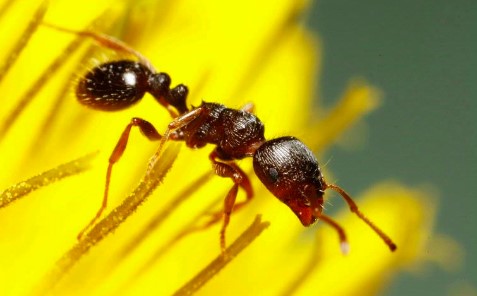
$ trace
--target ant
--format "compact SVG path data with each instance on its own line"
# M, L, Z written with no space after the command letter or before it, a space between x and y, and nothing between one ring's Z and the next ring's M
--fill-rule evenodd
M224 199L224 210L215 214L207 226L223 220L220 236L220 244L223 255L225 251L225 235L231 214L250 202L253 196L253 191L249 178L234 161L252 156L255 174L271 193L290 208L304 226L310 226L319 219L331 226L338 232L342 252L346 254L349 249L344 229L331 218L322 213L325 190L330 189L337 191L348 204L351 211L367 224L387 245L392 252L397 248L394 242L362 213L349 195L337 185L327 183L322 174L316 158L310 149L297 138L289 136L266 140L264 136L264 125L253 113L253 105L249 104L239 110L229 108L217 103L202 102L200 106L190 108L185 104L189 89L181 83L171 89L171 78L167 73L157 72L146 58L124 43L110 36L88 31L75 31L50 25L46 25L58 30L93 39L101 45L114 50L130 54L136 57L137 61L126 59L102 63L89 71L79 81L76 88L76 96L80 103L94 109L105 111L114 111L127 108L136 103L147 93L151 94L157 102L167 109L173 119L162 136L149 121L137 117L133 118L123 131L109 159L102 205L96 215L78 236L78 240L98 220L106 207L113 165L121 158L126 148L131 129L136 126L146 138L152 141L161 141L158 149L151 162L159 158L162 148L167 141L184 141L189 148L201 148L208 144L216 145L209 157L216 175L231 179L234 183ZM235 202L239 187L246 192L246 200L239 202Z

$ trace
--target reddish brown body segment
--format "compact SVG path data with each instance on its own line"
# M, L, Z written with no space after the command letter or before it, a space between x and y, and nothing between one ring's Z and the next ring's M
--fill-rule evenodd
M94 38L98 42L110 48L136 55L140 61L123 60L110 62L99 65L86 74L78 83L76 92L79 102L91 108L107 111L124 109L139 101L148 92L163 106L167 109L173 118L164 134L159 134L152 124L142 118L133 118L126 127L110 157L107 173L103 204L96 216L80 234L80 238L99 218L106 207L110 180L113 165L120 159L126 147L131 128L135 126L150 140L161 140L158 151L153 159L158 159L164 143L169 140L184 141L189 148L203 148L207 143L215 146L209 157L213 165L214 172L219 176L229 178L233 181L233 185L225 197L223 213L216 213L207 225L211 225L223 219L223 224L220 237L222 251L225 251L225 232L232 212L237 210L251 200L253 192L248 176L233 161L247 157L253 157L253 165L255 173L268 190L292 210L304 226L308 226L321 219L337 230L341 242L342 252L346 252L348 247L344 231L338 223L322 213L324 191L329 188L338 192L350 206L351 211L355 213L379 235L393 252L396 248L396 244L361 213L349 195L338 186L326 183L322 175L317 161L311 150L296 138L287 136L267 141L264 136L264 124L251 112L253 108L251 104L240 110L227 108L221 104L204 102L198 107L190 109L185 105L188 92L187 86L180 84L170 89L171 80L168 74L156 72L145 58L126 45L110 37L89 32L77 32L77 34ZM239 186L246 192L246 200L237 203L236 198Z
M308 226L314 223L322 213L324 189L326 188L317 160L311 151L300 141L293 137L281 137L267 142L259 148L254 156L253 161L254 169L256 174L269 191L273 193L277 198L290 207L300 220L304 226Z

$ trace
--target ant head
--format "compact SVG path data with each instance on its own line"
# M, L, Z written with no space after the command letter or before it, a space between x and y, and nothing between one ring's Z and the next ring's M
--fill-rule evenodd
M316 159L312 152L300 141L293 137L283 137L268 141L261 145L256 151L253 158L253 165L256 174L269 191L273 193L277 198L290 207L300 220L304 226L309 226L317 220L322 210L324 189L325 185Z
M148 80L151 73L147 67L137 62L126 60L120 60L101 64L90 71L82 78L79 80L76 91L77 98L81 104L97 109L105 111L112 111L127 108L142 98L149 87Z

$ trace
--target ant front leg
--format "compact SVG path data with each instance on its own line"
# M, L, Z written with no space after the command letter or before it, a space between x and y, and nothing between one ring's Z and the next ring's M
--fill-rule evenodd
M220 245L222 254L224 254L226 246L225 236L225 232L230 220L230 217L233 212L238 210L251 201L253 194L253 190L248 176L234 162L226 163L217 161L219 154L216 148L210 155L209 157L212 162L214 171L218 176L230 178L233 180L234 184L227 194L224 201L224 208L223 212L218 212L214 214L212 220L207 223L206 227L210 226L221 220L220 219L223 215L223 224L220 233ZM246 200L235 204L239 186L245 190L246 194Z
M106 175L106 179L104 192L102 205L95 216L88 224L78 235L78 241L82 238L86 232L90 227L94 225L101 216L107 205L108 196L112 170L114 164L119 161L125 150L127 145L131 129L133 126L137 126L140 130L143 135L147 137L151 141L156 141L161 139L161 136L150 122L140 118L133 118L130 123L126 126L111 155L109 159L109 163Z

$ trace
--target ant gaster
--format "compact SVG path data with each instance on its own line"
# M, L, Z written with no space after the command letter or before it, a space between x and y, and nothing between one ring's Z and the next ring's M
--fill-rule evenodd
M234 184L225 197L223 214L216 214L210 224L223 220L220 236L221 250L225 252L225 233L232 212L242 207L252 199L253 191L248 176L233 161L249 157L253 157L253 166L255 173L268 190L292 210L304 226L309 226L319 219L333 227L338 233L343 254L348 252L348 246L344 230L338 223L322 213L324 190L331 189L337 191L344 199L354 213L376 232L393 252L397 247L390 238L361 213L351 197L340 187L325 182L317 161L311 150L296 138L289 136L266 140L264 136L264 125L252 112L254 107L250 104L239 110L228 108L220 104L203 102L199 107L187 108L186 101L188 91L187 86L180 84L171 88L171 79L168 74L156 72L148 60L139 53L120 41L108 36L88 31L73 31L49 25L57 29L93 39L103 46L136 56L139 61L125 60L107 62L93 68L77 83L76 94L80 103L94 109L109 111L124 109L139 101L145 93L149 93L163 106L169 111L173 119L163 135L159 134L152 124L142 118L133 118L124 130L109 159L103 203L95 217L78 236L80 238L100 217L106 207L110 180L113 165L120 159L126 147L131 127L137 127L150 140L161 140L161 145L153 158L157 159L165 142L169 140L182 141L190 148L200 148L209 143L216 146L209 156L214 171L218 176L230 178ZM239 186L246 192L246 200L235 203Z

